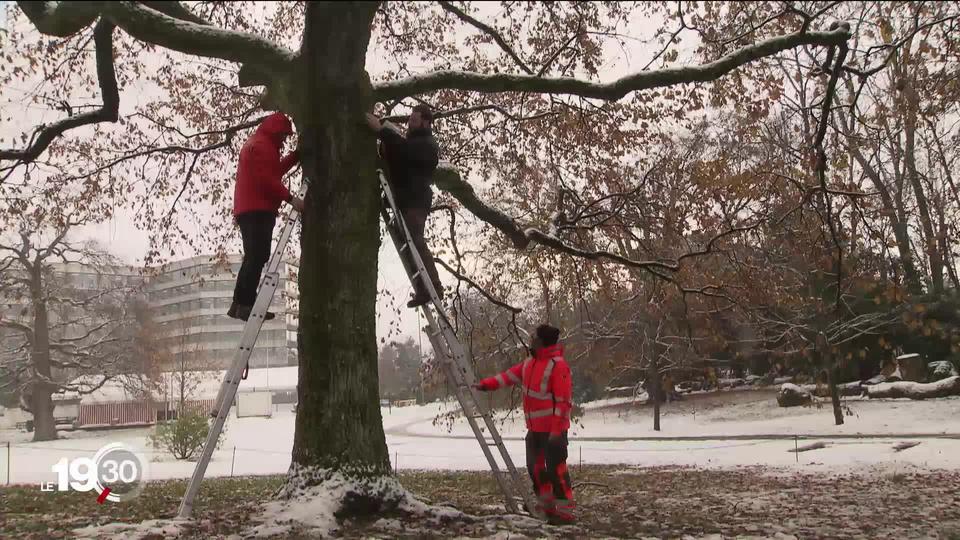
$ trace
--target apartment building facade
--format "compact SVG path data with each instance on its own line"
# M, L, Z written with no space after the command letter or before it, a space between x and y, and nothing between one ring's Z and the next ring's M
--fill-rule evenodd
M226 369L233 358L243 332L244 322L225 316L232 300L236 274L240 269L241 255L231 255L223 262L208 255L172 262L158 269L146 280L145 291L148 306L161 344L174 364L192 370ZM298 266L289 260L280 263L280 283L271 307L277 318L264 323L249 364L250 368L297 366L296 332L298 327L299 299L297 284Z

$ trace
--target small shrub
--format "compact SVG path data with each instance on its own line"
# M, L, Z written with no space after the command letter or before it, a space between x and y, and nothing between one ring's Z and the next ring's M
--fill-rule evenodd
M187 411L174 420L165 422L157 425L155 432L150 438L154 447L168 451L178 460L190 460L199 455L209 433L209 425L207 416L195 411ZM218 439L216 448L220 447L224 438L225 428Z

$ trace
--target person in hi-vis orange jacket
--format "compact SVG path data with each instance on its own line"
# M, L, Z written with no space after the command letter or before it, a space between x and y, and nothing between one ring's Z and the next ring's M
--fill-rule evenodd
M524 361L495 376L481 380L474 388L483 391L489 391L521 383L523 391L523 405L528 431L526 438L527 467L542 509L551 522L572 523L574 506L572 486L566 462L568 454L567 432L570 424L570 413L572 406L572 386L570 369L563 356L563 346L558 344L560 330L548 325L542 325L537 328L530 348L532 356Z

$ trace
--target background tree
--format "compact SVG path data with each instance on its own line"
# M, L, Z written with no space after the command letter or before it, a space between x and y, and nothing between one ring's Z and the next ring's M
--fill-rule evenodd
M24 217L19 222L19 230L14 235L7 231L0 240L0 292L6 304L0 323L3 347L0 363L0 377L6 389L19 396L20 406L34 416L34 441L56 439L52 394L66 391L84 394L95 391L114 376L123 375L128 384L141 386L149 374L143 366L149 338L135 317L137 277L128 275L112 257L93 244L71 242L67 234L81 222L67 218L51 230L37 230L37 223Z
M378 364L380 391L381 396L388 399L412 399L420 396L421 386L421 361L419 347L411 336L402 342L395 341L391 342L381 347L378 359Z

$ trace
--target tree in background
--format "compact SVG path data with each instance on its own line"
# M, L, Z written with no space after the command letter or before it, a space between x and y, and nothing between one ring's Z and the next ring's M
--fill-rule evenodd
M419 347L411 336L400 342L395 341L388 343L381 347L378 361L380 392L382 398L394 400L399 399L413 399L419 397L421 390L421 360Z
M138 307L137 293L139 277L128 272L108 254L94 244L71 242L68 233L83 222L67 218L48 229L43 221L38 222L22 216L17 232L7 231L0 240L0 292L5 304L0 321L3 348L0 352L0 377L5 389L17 394L21 408L34 415L34 441L56 439L52 394L62 392L85 394L95 391L112 378L121 376L126 384L142 389L154 368L150 365L152 338Z

